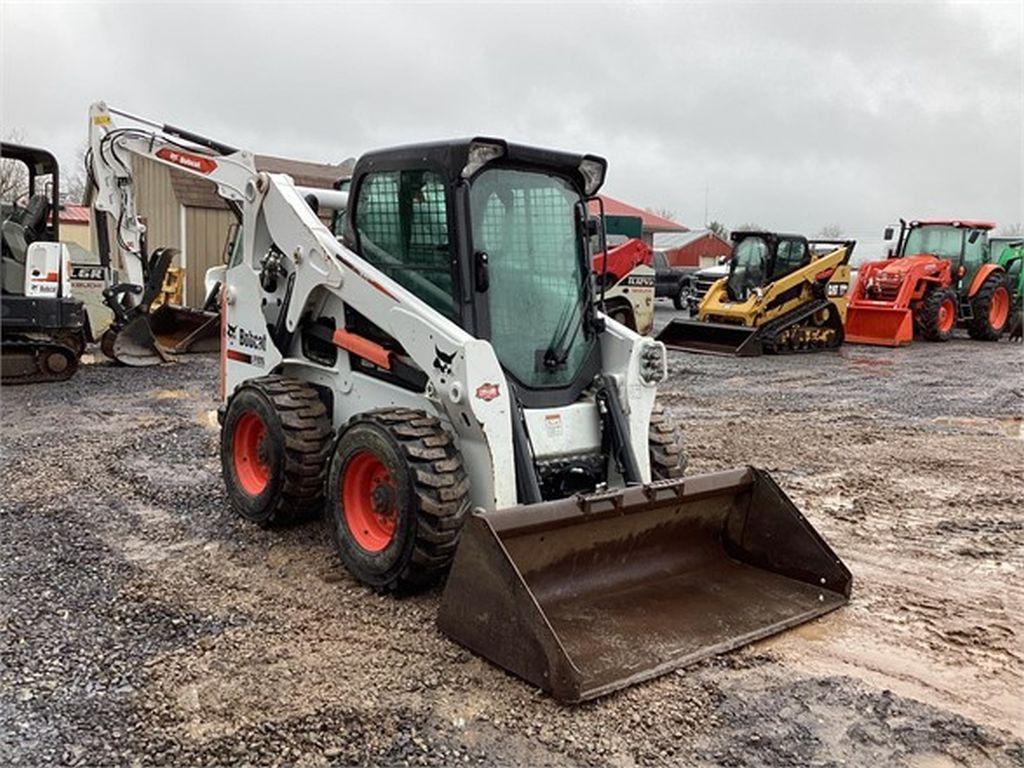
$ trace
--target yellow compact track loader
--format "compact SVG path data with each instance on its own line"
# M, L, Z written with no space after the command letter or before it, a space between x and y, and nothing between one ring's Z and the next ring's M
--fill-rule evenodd
M350 193L299 188L285 175L255 172L250 155L171 127L128 133L113 126L114 111L99 103L91 112L98 157L116 157L134 151L207 178L241 211L241 237L228 264L206 276L223 286L221 460L228 499L241 516L260 525L281 524L309 512L325 515L339 557L355 578L380 591L410 591L447 579L438 624L447 636L565 701L589 699L772 634L840 607L850 595L851 574L769 476L752 467L686 478L678 431L654 400L667 372L665 346L605 317L594 301L590 241L601 225L587 211L605 176L604 159L479 138L368 152L355 165ZM339 240L313 211L326 207L348 217Z
M855 245L854 241L828 240L810 241L799 235L749 231L732 233L733 247L729 274L716 282L707 292L699 304L696 319L673 319L656 337L670 348L696 353L750 356L772 353L808 352L837 348L842 344L850 278L849 260Z

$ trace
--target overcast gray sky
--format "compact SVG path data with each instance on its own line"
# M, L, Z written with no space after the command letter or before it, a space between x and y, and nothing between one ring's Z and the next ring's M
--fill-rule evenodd
M248 3L24 4L4 1L0 7L2 129L20 128L29 142L52 148L68 163L86 135L87 104L96 99L261 152L333 162L378 146L478 134L605 155L611 164L605 192L634 204L668 208L690 227L704 224L705 186L710 187L709 216L734 226L747 222L812 234L828 223L867 240L898 216L988 217L1005 224L1024 220L1022 134L1022 2L995 4L569 4L294 4Z

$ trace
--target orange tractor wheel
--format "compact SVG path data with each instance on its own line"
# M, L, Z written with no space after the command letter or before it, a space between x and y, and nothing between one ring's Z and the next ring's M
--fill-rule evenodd
M995 271L984 280L971 300L973 317L968 326L969 335L976 340L996 341L1002 336L1009 322L1010 314L1010 294L1005 275L1002 271Z

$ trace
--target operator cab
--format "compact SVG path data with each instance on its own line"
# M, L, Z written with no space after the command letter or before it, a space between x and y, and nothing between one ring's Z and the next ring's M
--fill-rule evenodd
M901 256L927 255L950 261L954 284L965 283L969 284L980 267L991 260L988 234L995 226L994 222L959 220L938 220L903 222L897 253Z
M25 170L24 205L17 202L4 203L0 225L0 252L2 256L2 289L4 293L22 294L28 246L34 242L54 242L58 240L59 178L57 158L45 150L16 144L2 143L0 147L0 158L20 164Z
M472 139L402 147L368 153L359 159L352 175L349 207L334 229L345 245L471 334L490 342L526 407L555 406L574 402L601 370L598 334L602 326L594 310L588 204L603 183L607 163L601 158L511 144L499 139ZM360 333L387 344L367 319L354 316L346 318Z
M807 239L800 235L752 231L732 232L733 247L727 285L727 293L731 301L743 302L767 285L810 263L811 253Z

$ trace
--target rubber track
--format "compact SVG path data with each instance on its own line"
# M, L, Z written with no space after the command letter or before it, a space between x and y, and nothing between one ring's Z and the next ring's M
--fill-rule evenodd
M452 561L463 522L469 508L469 480L452 437L437 418L417 409L397 407L377 410L359 415L360 420L373 421L388 431L399 444L409 467L416 496L417 526L413 554L408 565L394 586L421 586L434 582L447 571Z
M2 355L7 356L14 355L34 358L35 370L31 373L15 376L3 376L1 382L6 385L14 385L64 381L69 379L77 372L79 365L79 356L74 349L67 345L56 341L48 342L23 339L7 339L2 342ZM64 355L69 364L65 370L58 374L46 372L42 364L42 356L54 352L58 352Z
M762 341L762 346L765 353L784 355L819 351L837 348L842 343L843 335L842 325L838 324L837 343L797 349L776 346L777 334L789 327L799 327L814 314L820 310L832 307L830 316L830 320L838 320L838 312L829 299L818 299L794 309L784 315L761 326L758 333Z

